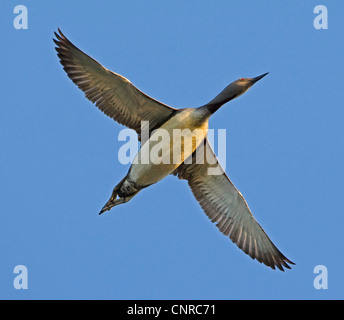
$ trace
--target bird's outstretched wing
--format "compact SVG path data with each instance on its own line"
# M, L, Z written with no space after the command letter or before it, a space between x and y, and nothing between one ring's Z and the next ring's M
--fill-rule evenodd
M229 236L232 241L241 249L252 258L274 269L277 267L284 272L283 267L290 269L290 266L286 263L294 264L283 255L272 242L253 216L245 200L241 194L232 183L220 165L207 139L204 142L199 148L205 148L204 152L199 152L195 151L193 155L192 164L182 164L174 174L181 179L186 179L195 197L211 221L217 223L216 225L225 236Z
M129 80L107 69L79 49L66 38L60 30L58 35L55 31L56 39L53 39L57 46L56 50L66 73L77 86L84 92L86 97L91 101L95 103L97 107L107 115L122 124L134 130L140 135L141 121L149 121L150 131L164 123L177 109L172 108L148 96L133 86Z

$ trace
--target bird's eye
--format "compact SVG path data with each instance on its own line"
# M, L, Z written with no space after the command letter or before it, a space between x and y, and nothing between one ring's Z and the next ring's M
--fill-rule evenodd
M245 78L241 78L240 81L245 81L246 79Z

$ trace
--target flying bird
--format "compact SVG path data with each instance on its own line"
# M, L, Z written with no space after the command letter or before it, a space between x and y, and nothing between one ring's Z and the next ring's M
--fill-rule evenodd
M195 197L209 218L225 236L229 236L236 245L252 258L273 269L277 268L283 271L290 268L288 264L294 264L279 251L253 216L243 196L234 186L220 165L211 147L207 138L209 118L224 104L240 96L267 74L252 78L241 78L228 85L223 91L207 104L198 108L175 109L150 97L138 89L126 78L107 69L79 49L63 35L59 28L54 40L60 62L69 77L101 111L119 123L137 131L141 143L141 147L127 174L123 179L114 189L111 197L99 214L109 210L114 206L128 202L141 190L157 182L171 174L187 181ZM150 153L157 142L158 129L162 129L171 134L177 129L182 130L188 129L192 133L184 137L183 151L178 161L156 164L152 161L147 163L140 161L144 154ZM182 146L177 146L170 139L164 149L172 153ZM149 136L145 140L141 135L143 127L142 123L149 123ZM218 169L217 174L210 174L210 169ZM198 152L202 147L204 152Z

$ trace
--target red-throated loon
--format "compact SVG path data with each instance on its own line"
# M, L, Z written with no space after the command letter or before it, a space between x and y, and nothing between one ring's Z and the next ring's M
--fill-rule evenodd
M100 214L115 206L129 201L142 189L159 181L170 174L176 175L181 179L186 179L194 195L207 215L216 225L223 234L227 236L241 249L252 258L274 269L276 267L283 271L283 267L290 269L288 263L294 264L282 254L272 242L253 216L244 198L232 183L218 162L215 155L210 146L207 138L209 117L214 113L224 104L246 92L251 86L268 74L267 73L254 78L242 78L231 83L217 96L207 104L199 108L174 109L148 96L132 85L130 81L118 74L112 72L84 53L69 41L60 31L54 40L60 61L69 77L101 111L118 122L136 131L141 139L141 126L144 121L149 124L149 135L147 139L141 141L141 148L133 162L126 177L114 188L111 198L102 209ZM148 154L152 151L158 140L159 130L164 130L170 135L176 130L189 130L183 137L183 146L176 146L170 139L164 149L169 155L175 153L179 150L180 156L177 161L156 164L152 159L147 164L140 161L144 154ZM215 174L209 174L209 169L215 169L220 170ZM203 152L196 152L202 148Z

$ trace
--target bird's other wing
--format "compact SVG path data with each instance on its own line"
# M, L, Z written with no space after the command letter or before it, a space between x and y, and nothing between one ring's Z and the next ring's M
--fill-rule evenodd
M290 266L286 263L294 264L283 255L272 242L253 216L245 200L241 194L232 183L220 165L207 139L206 138L199 148L204 147L205 151L197 152L197 149L192 156L192 164L187 164L183 163L174 174L181 179L186 179L195 197L205 212L212 222L217 222L216 226L225 236L229 236L232 241L241 249L253 259L257 259L260 262L273 269L277 266L280 270L284 271L283 267L290 269Z
M57 47L55 48L57 52L64 69L71 80L84 92L86 97L108 116L112 118L116 121L134 130L140 135L141 121L149 121L150 131L164 123L177 110L157 101L142 92L132 85L130 81L122 76L107 69L79 49L65 37L63 33L58 29L59 34L55 33L56 39L53 39Z

